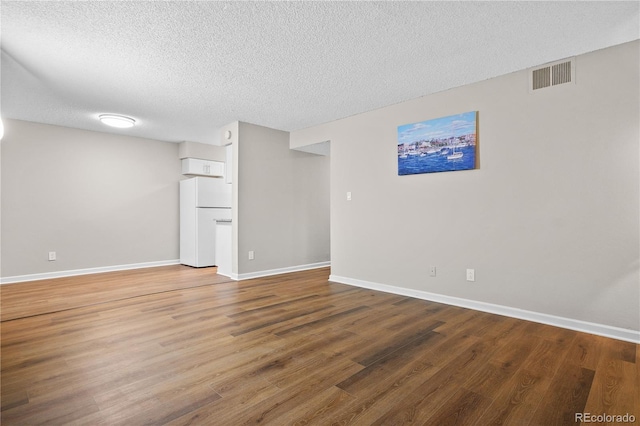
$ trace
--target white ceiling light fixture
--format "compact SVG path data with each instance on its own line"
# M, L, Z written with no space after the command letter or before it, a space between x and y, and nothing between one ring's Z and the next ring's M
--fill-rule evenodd
M98 116L100 121L106 125L113 127L120 128L131 128L136 124L136 120L130 117L114 114L102 114Z

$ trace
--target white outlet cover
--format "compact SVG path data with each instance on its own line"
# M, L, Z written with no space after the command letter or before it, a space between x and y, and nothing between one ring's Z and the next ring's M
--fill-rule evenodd
M466 274L467 281L475 281L475 270L473 269L467 269Z

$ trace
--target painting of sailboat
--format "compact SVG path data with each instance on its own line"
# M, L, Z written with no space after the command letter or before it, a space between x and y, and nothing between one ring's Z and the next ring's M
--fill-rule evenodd
M475 169L477 164L477 111L464 113L398 126L398 143L397 147L398 165L398 175L403 175Z

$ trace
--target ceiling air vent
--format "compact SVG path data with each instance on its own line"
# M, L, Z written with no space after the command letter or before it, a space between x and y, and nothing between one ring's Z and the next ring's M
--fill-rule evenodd
M575 82L575 72L574 59L560 61L545 65L531 70L529 74L529 91L531 92L550 87L562 84Z

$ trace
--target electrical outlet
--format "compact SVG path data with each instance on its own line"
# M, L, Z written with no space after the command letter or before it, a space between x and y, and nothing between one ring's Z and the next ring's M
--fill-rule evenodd
M475 281L475 270L473 269L467 269L466 272L466 277L467 281Z
M429 274L431 277L435 277L436 275L436 267L434 266L430 266L429 269Z
M346 197L347 201L351 201L352 199L352 194L351 192L347 192L346 195Z
M56 253L55 251L52 251L48 252L48 260L51 261L55 261L56 259Z
M250 260L254 260L255 257L254 252L255 251L249 251L248 254L248 259Z

